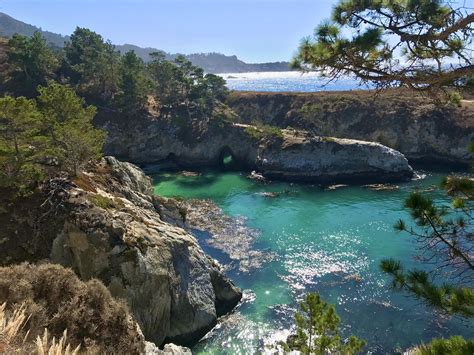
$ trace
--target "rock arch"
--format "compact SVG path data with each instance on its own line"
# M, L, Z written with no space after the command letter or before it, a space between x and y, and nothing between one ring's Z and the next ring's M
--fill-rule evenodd
M225 146L220 149L215 165L220 168L226 170L238 169L239 168L241 164L232 150L229 146Z

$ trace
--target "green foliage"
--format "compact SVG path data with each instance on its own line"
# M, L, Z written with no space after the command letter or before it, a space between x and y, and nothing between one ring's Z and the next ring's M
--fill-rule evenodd
M92 122L96 112L95 106L86 106L83 99L77 96L71 88L52 82L46 87L40 87L38 90L40 94L37 99L46 124L51 136L53 146L59 148L56 156L59 161L61 168L75 176L83 165L92 159L97 159L101 156L103 146L105 142L105 132L94 128Z
M448 93L448 99L451 104L458 107L461 107L462 100L463 98L459 92L455 91L452 91Z
M385 1L379 0L339 0L333 11L331 20L324 22L316 29L313 37L303 40L292 66L302 69L316 69L333 80L345 75L354 75L364 82L370 82L380 88L396 86L402 86L431 93L437 95L444 92L444 86L455 86L457 82L473 75L474 71L471 61L470 47L472 43L472 26L474 15L461 5L457 8L452 7L455 3L444 1L404 0ZM455 58L459 66L443 65Z
M382 271L392 276L392 288L396 290L402 290L410 292L412 295L430 305L449 314L456 314L466 318L470 318L474 316L474 290L467 287L457 287L451 284L447 284L437 285L427 272L419 270L405 271L399 261L392 259L387 259L382 261L381 266Z
M54 78L55 71L58 67L58 60L52 50L48 47L45 39L37 32L32 37L28 37L19 35L14 35L8 42L9 49L8 54L8 69L6 89L17 96L24 96L31 97L35 96L37 86L46 84L48 80Z
M394 289L407 292L438 310L448 314L454 314L467 318L474 318L474 291L471 285L474 269L474 261L472 251L472 202L474 198L474 180L470 178L453 176L445 179L442 186L453 198L451 206L437 206L432 199L417 192L411 194L405 202L405 206L409 211L418 228L409 228L405 222L401 220L394 227L399 231L403 231L408 233L417 240L423 252L422 261L434 263L439 267L432 273L419 270L404 270L403 266L398 261L391 259L382 261L380 266L382 271L390 275L392 279L391 285ZM439 271L445 271L440 278ZM444 282L439 281L444 278Z
M92 120L95 114L95 107L85 106L83 99L79 98L69 87L52 82L46 87L38 87L39 95L36 101L22 97L17 98L7 97L0 98L0 186L15 188L21 193L30 190L48 176L56 174L60 171L65 171L75 175L82 166L91 159L100 157L105 137L105 133L92 127Z
M56 79L62 83L67 82L73 90L89 103L97 106L100 110L118 112L129 116L143 110L147 104L165 117L182 116L191 119L211 116L218 102L225 100L228 93L224 78L211 74L205 74L202 69L194 65L183 56L176 57L174 61L168 61L163 53L152 53L150 62L146 64L132 51L121 55L110 42L106 42L100 35L88 29L78 27L71 36L64 49L56 55L47 47L46 42L38 33L32 37L14 36L9 44L10 49L7 64L9 70L8 79L7 85L14 96L23 95L32 97L36 95L37 85L44 86L51 80Z
M105 209L117 208L121 208L124 206L123 202L117 199L112 199L102 195L99 194L89 195L89 200L96 206Z
M277 127L259 123L254 124L256 125L249 126L245 128L245 133L251 137L256 140L269 139L273 138L282 139L283 137L283 133L281 129Z
M132 51L128 51L125 55L121 57L120 68L120 72L119 93L117 94L116 101L120 111L127 113L133 113L142 109L145 105L147 101L147 95L149 91L149 81L146 75L144 62Z
M101 36L94 32L88 29L78 27L70 37L70 41L66 44L64 52L65 56L62 68L62 74L70 80L79 93L87 97L90 101L105 105L110 103L114 95L118 91L120 54L110 42L105 42Z
M48 153L50 142L49 138L44 131L43 126L42 115L38 112L35 101L21 97L17 99L7 96L0 99L0 187L13 187L17 189L21 192L28 190L44 177L45 173L44 167L41 163Z
M474 354L474 339L466 340L459 336L454 336L447 339L436 339L432 340L429 344L419 346L414 353L416 355L443 355L447 354L454 355L470 355Z
M167 61L162 53L151 53L152 60L148 65L148 71L151 77L153 84L153 91L154 95L161 105L162 109L166 112L170 112L183 106L189 117L195 112L203 114L211 114L217 102L224 100L228 93L224 79L218 76L211 74L204 75L203 69L195 66L183 56L179 56L172 62Z
M322 300L318 294L310 293L305 296L304 301L300 303L300 312L295 314L296 334L289 337L286 343L280 343L286 351L293 350L297 350L304 354L312 354L323 355L328 353L353 354L360 352L365 345L365 341L359 340L356 336L351 336L346 343L342 343L339 329L340 319L335 310L335 307Z

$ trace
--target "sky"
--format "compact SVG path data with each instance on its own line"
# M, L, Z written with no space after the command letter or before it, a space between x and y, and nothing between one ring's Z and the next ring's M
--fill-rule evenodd
M335 0L0 0L0 11L24 22L40 27L44 30L64 34L71 34L77 26L90 28L116 44L130 43L143 47L152 47L175 53L217 52L229 55L236 55L241 59L250 63L290 60L302 38L312 34L317 24L329 17Z

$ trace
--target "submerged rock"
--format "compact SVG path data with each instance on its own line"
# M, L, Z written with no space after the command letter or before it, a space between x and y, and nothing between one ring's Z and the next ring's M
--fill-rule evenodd
M388 184L368 184L370 185L365 185L363 186L371 190L378 191L394 191L399 189L399 187L398 185Z
M0 232L0 239L10 247L0 249L2 261L15 262L45 258L71 268L84 280L99 278L108 288L114 296L126 300L146 339L160 346L164 342L172 342L183 345L193 344L215 326L218 317L236 306L242 295L241 291L225 277L219 267L203 251L194 237L166 216L167 207L151 194L152 190L151 180L139 169L131 164L121 162L111 157L106 157L100 164L73 181L52 181L44 188L45 194L30 197L26 205L12 206L8 226ZM63 186L60 194L55 193L58 185ZM49 196L50 203L42 203ZM32 235L30 230L36 230L36 234Z
M338 184L334 185L331 185L327 187L327 190L334 190L339 189L344 187L348 187L348 185L346 184Z
M260 182L267 182L266 178L261 174L256 172L257 171L253 171L246 177L249 179Z
M259 250L253 246L259 235L257 231L246 226L245 219L241 217L233 218L226 215L223 212L213 201L192 199L193 200L172 201L180 207L176 207L177 211L180 208L186 210L186 226L191 230L207 231L208 237L205 241L208 245L227 254L233 264L226 266L232 268L233 266L242 272L248 272L262 267L263 264L274 260L275 254L270 251Z

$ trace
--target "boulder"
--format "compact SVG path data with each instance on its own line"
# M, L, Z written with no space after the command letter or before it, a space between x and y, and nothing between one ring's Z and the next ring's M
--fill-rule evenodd
M283 141L270 145L259 151L257 163L259 171L268 178L278 178L288 180L326 183L341 182L398 181L413 177L413 171L404 155L399 152L378 143L329 137L316 137L302 131L288 130L283 130Z

